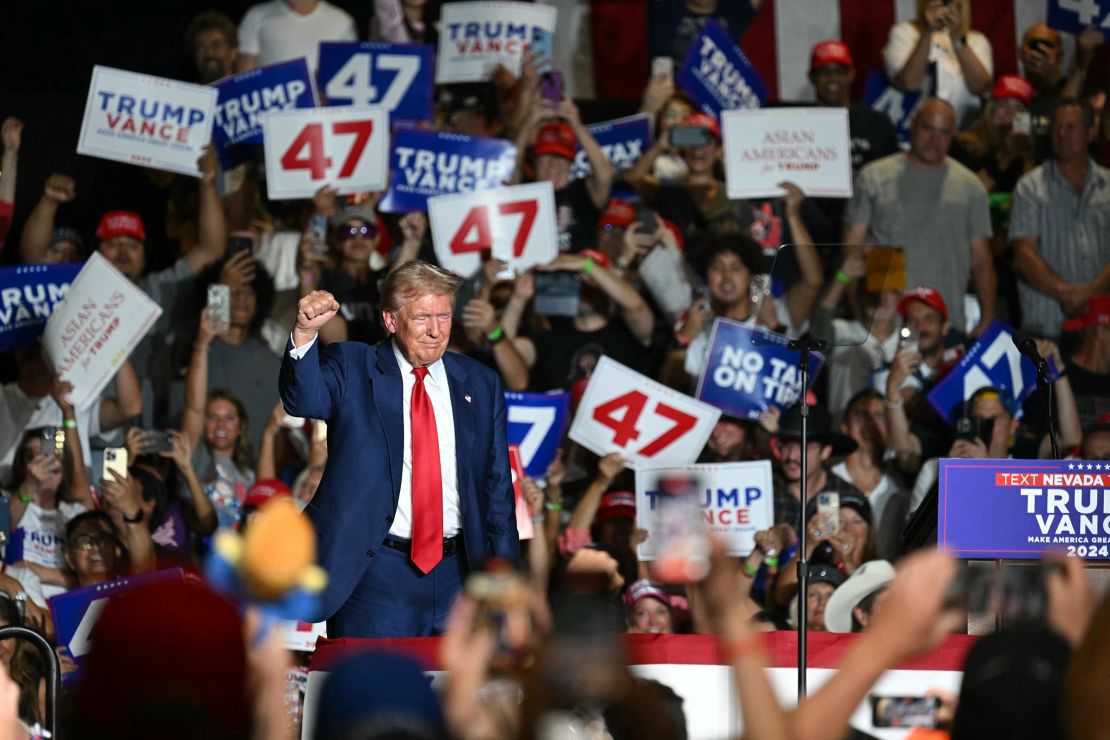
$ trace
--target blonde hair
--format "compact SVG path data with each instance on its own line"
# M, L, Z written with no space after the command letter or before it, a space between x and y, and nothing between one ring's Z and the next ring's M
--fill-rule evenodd
M951 0L951 2L958 3L961 16L961 34L965 35L971 31L971 0ZM925 26L925 8L931 0L917 0L916 4L917 10L917 16L914 22L920 30L924 30Z
M453 305L456 294L463 281L461 278L439 267L420 260L413 260L403 264L388 275L382 283L382 309L393 313L397 312L403 304L413 301L419 296L432 295L446 295L450 297Z

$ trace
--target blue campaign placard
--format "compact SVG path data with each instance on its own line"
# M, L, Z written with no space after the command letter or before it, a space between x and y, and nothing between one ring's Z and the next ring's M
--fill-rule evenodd
M887 115L895 125L900 142L904 144L908 141L910 123L924 97L920 92L903 92L894 87L881 70L872 70L866 77L863 101L866 105Z
M1110 463L1099 460L1017 460L941 459L938 474L938 548L956 557L994 559L998 558L1035 559L1053 551L1089 560L1109 560L1110 554Z
M979 389L988 386L1004 388L1010 391L1019 406L1036 390L1036 370L1032 362L1022 356L1012 340L1012 329L997 319L986 330L927 396L929 402L941 417L952 423L957 418L963 402ZM1050 359L1050 371L1053 378L1059 375Z
M709 21L691 47L675 79L678 86L692 96L695 102L707 113L718 118L722 110L760 108L766 98L766 88L761 78L750 62L726 31L717 22Z
M615 170L619 172L631 168L643 154L653 143L651 115L646 114L635 115L591 125L586 128L598 143L602 151ZM571 179L586 177L592 171L585 152L579 145L571 172Z
M378 209L392 214L427 210L427 198L439 195L470 192L497 188L512 177L516 156L516 146L507 140L409 128L397 128L394 133L390 158L390 186Z
M714 321L709 341L709 353L695 396L735 417L755 420L772 405L783 410L797 403L801 390L801 375L798 352L788 349L788 337L765 329L719 318ZM824 357L819 353L811 353L808 369L808 381L811 389L824 362Z
M14 267L0 268L0 352L6 352L17 347L33 343L41 337L46 323L55 308L64 298L69 285L80 271L82 264L56 264L52 265L26 265Z
M125 593L139 586L169 580L184 580L184 571L180 568L173 568L135 576L131 576L107 583L72 590L50 599L50 607L55 628L56 644L65 648L78 665L78 672L66 675L63 680L67 681L80 677L80 668L91 647L93 627L100 613L111 597Z
M508 444L518 446L526 475L535 478L544 478L548 467L555 458L566 430L570 397L568 392L557 391L546 393L529 393L505 392L507 409L508 431Z
M434 90L434 48L430 45L375 42L321 42L317 78L324 106L381 106L389 112L392 120L430 120L433 116Z
M1110 38L1110 0L1047 0L1046 22L1049 27L1062 31L1078 35L1085 29L1093 25L1100 30L1104 38Z
M213 135L223 167L228 168L245 161L247 154L244 145L262 146L263 142L263 118L268 111L316 107L316 101L307 64L303 58L255 69L223 79L213 85L218 91Z

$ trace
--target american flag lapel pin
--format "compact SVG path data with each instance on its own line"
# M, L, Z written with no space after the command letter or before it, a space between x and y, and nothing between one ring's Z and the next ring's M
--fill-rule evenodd
M464 399L467 403L471 403L472 400L470 395L464 395Z

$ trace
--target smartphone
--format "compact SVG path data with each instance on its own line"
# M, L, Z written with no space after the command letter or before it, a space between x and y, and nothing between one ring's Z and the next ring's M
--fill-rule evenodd
M581 278L578 272L559 271L555 272L536 272L535 277L535 288L533 302L533 310L537 315L551 316L574 317L578 313Z
M677 125L671 128L670 133L670 142L673 147L694 147L710 145L713 141L713 137L712 132L705 128L700 126Z
M698 502L698 494L702 487L700 477L683 472L666 474L659 477L656 487L660 521L659 532L658 558L650 565L652 577L663 583L692 583L702 580L709 571L709 542L707 536L708 527Z
M123 447L117 448L105 448L102 469L102 478L106 480L114 480L109 471L115 471L119 476L124 478L128 477L128 454L127 449Z
M215 283L208 286L207 299L207 307L218 331L226 331L230 325L230 286L220 283Z
M974 442L978 440L989 447L993 434L994 418L984 419L976 417L961 416L956 423L956 438Z
M1029 135L1031 132L1031 115L1027 112L1018 112L1014 114L1012 121L1012 131L1015 133Z
M926 727L933 728L936 724L936 715L940 705L939 697L909 696L890 696L870 695L872 709L872 724L876 728Z
M900 331L900 335L898 345L901 350L903 348L910 352L919 352L919 333L904 326Z
M249 232L232 232L228 238L228 256L230 257L240 252L246 252L253 255L256 247L256 239L253 233Z
M636 208L636 223L640 234L649 235L655 233L658 227L655 217L655 211L649 207L641 205Z
M326 256L327 252L327 240L328 220L325 215L313 213L309 220L307 228L307 232L312 236L313 254L318 257Z
M56 460L61 460L64 452L65 440L65 429L62 427L45 427L41 434L42 438L41 449L42 454L53 454Z
M540 92L542 97L546 100L556 103L561 102L565 95L564 77L560 71L552 70L542 74L540 78Z
M674 62L673 58L667 56L653 57L651 64L651 78L662 77L667 79L673 82Z
M840 507L839 494L834 492L824 492L817 495L817 512L818 516L824 515L831 527L827 532L830 536L836 534L839 530L839 511ZM826 534L823 530L822 535Z
M173 435L168 432L150 430L145 432L144 443L142 450L144 454L148 453L152 454L164 452L172 452L174 444Z

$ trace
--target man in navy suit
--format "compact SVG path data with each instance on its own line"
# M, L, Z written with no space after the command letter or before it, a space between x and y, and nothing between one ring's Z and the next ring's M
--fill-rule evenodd
M317 331L338 312L339 303L326 291L316 291L302 298L280 374L279 387L283 405L290 414L327 421L329 459L316 495L306 510L317 531L319 563L330 575L323 602L329 637L409 637L442 633L448 611L467 574L493 556L516 561L520 549L506 439L506 408L498 374L465 356L446 352L458 278L425 262L406 262L387 277L382 290L382 318L391 338L373 346L348 341L319 349Z

